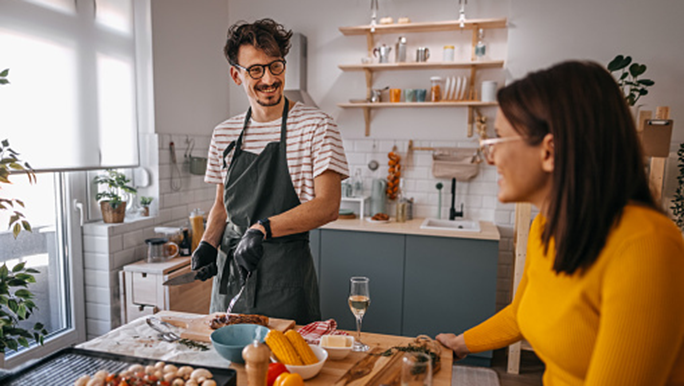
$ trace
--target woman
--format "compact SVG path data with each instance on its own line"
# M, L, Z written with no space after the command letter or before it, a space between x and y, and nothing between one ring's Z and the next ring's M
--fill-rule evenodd
M469 354L504 347L522 339L527 339L546 366L543 381L545 385L684 385L684 243L679 229L659 210L650 193L634 124L621 92L611 75L595 62L565 62L527 76L500 90L498 94L499 109L495 123L498 138L483 141L483 148L489 163L496 165L500 177L498 198L502 202L531 202L541 211L531 225L524 273L513 302L488 320L460 335L439 334L436 339L453 350L459 360Z

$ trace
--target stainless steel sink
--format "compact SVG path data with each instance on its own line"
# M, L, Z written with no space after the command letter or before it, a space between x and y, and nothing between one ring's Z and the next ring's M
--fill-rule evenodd
M440 219L426 218L419 228L423 229L446 230L461 232L481 232L479 221L456 219L458 220L444 220Z

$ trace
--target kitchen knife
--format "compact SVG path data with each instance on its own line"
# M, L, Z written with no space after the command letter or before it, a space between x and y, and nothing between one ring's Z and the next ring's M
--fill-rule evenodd
M210 264L212 265L205 266L201 268L197 271L191 271L168 280L163 283L163 285L168 286L173 286L186 284L191 283L197 280L200 280L199 277L205 277L209 278L217 274L217 268L215 264Z

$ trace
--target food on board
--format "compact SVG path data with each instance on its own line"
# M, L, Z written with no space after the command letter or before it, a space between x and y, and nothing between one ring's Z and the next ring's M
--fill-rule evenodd
M269 322L269 318L265 316L261 315L253 314L223 314L217 316L210 321L210 327L213 329L217 329L228 325L237 324L254 324L261 325L267 327Z

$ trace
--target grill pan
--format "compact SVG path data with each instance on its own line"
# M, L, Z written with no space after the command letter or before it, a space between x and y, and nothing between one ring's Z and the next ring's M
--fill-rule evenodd
M99 370L106 370L111 373L119 373L127 368L132 364L153 365L159 360L73 348L65 348L35 362L24 365L4 375L0 375L0 385L7 386L39 385L43 386L60 385L73 385L76 380L86 374L92 376ZM213 378L219 386L235 386L237 381L237 375L235 370L227 368L202 367L213 373ZM201 366L174 362L165 362L179 367L187 365L197 368Z

